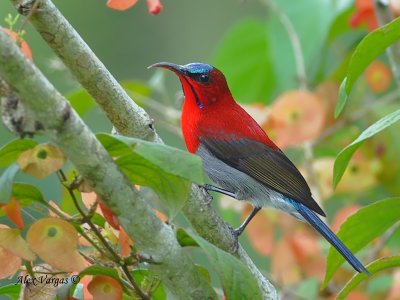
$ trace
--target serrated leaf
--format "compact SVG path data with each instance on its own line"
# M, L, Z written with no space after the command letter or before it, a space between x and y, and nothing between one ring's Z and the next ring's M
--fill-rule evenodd
M191 233L191 236L200 246L204 251L213 267L217 273L222 285L226 299L233 300L244 300L248 299L251 300L262 299L262 297L258 285L250 271L244 266L242 262L232 255L222 250L208 242L199 236Z
M233 95L238 100L242 102L267 102L274 91L275 79L272 61L269 52L267 29L264 23L253 19L248 19L237 24L227 35L217 49L217 52L213 60L213 64L224 72L226 76Z
M396 222L400 220L400 197L381 200L359 210L345 221L341 226L337 235L350 250L355 253L373 240L381 235ZM329 281L337 270L345 260L333 247L331 247L328 254L327 261L327 267L325 277L322 288L326 287Z
M336 187L342 177L347 166L351 158L354 153L361 145L365 140L373 136L396 122L400 120L400 109L396 111L387 115L379 120L363 131L359 137L341 151L336 158L334 165L333 185Z
M21 153L36 146L37 142L33 140L29 139L15 139L2 147L0 150L0 166L4 166L8 165L16 160Z
M347 96L342 98L342 101L339 101L336 109L335 116L337 117L343 109L346 99L350 93L353 86L356 81L370 63L384 51L388 47L392 44L400 40L400 17L379 28L365 36L365 37L358 45L353 54L349 63L345 88L343 92Z
M19 166L15 163L14 163L8 167L3 173L0 177L0 204L5 203L7 203L10 199L12 195L12 191L13 181L16 174L19 170Z
M385 257L377 260L373 262L367 266L367 270L373 275L381 271L392 268L400 267L400 256L392 256L390 257ZM346 284L343 288L338 294L336 299L340 300L342 299L346 299L346 296L353 290L363 281L370 277L367 275L362 273L358 273L348 282Z

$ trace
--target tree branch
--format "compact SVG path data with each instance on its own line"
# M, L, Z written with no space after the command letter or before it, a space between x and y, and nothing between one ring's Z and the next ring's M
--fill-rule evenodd
M20 13L29 17L29 21L33 24L42 37L51 47L82 85L97 102L120 133L124 135L130 135L133 131L139 139L156 140L158 139L152 125L153 121L144 110L133 101L112 75L75 30L51 1L43 0L10 0ZM33 11L34 4L37 8Z
M39 0L38 10L29 18L33 25L61 59L71 70L83 87L87 89L94 99L106 113L118 132L125 135L162 143L162 141L155 132L151 119L145 111L136 104L126 93L64 17L57 9L50 0ZM236 241L228 224L221 219L213 208L209 205L207 197L197 186L193 185L192 192L183 209L184 215L200 235L207 240L222 249L231 253L235 251L240 260L248 267L256 279L265 299L278 299L277 292L273 286L258 269L241 246L237 247ZM22 12L24 8L32 6L33 0L11 0L18 10Z
M158 274L169 289L179 299L216 299L215 292L205 278L200 274L188 255L180 246L177 241L173 230L154 215L153 210L122 173L100 143L71 107L67 101L51 84L44 76L22 53L15 43L0 29L0 75L19 95L24 105L29 108L36 120L40 120L44 132L51 142L55 144L64 152L84 178L88 179L92 187L115 214L119 216L120 223L133 239L137 249L161 264L150 265L151 269Z
M400 86L400 43L397 42L388 47L386 51L389 59L391 68L394 76L396 80L397 85ZM390 0L375 0L374 3L376 16L378 20L379 25L382 26L390 22L394 19L390 6Z

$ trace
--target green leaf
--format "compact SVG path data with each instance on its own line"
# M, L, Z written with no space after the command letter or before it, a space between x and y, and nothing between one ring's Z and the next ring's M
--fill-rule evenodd
M349 162L351 158L354 153L361 145L365 140L369 138L383 130L396 122L400 119L400 109L387 115L379 120L362 132L360 136L349 145L340 152L336 158L334 165L333 184L335 188L342 177Z
M77 299L82 300L84 300L84 292L85 286L83 284L79 283L77 284L76 284L74 289L73 290L72 296ZM63 299L58 299L61 300Z
M115 269L108 267L97 265L93 265L88 267L81 272L79 273L79 277L82 279L83 276L88 275L103 275L111 277L115 279L119 282L121 282L118 273Z
M179 244L183 247L190 246L198 247L199 246L195 240L189 235L186 232L183 228L178 228L177 233L177 240Z
M39 189L32 185L24 183L14 182L12 186L12 196L14 196L18 201L19 199L19 204L23 207L31 205L35 202L39 202L47 206L49 204L45 201L43 196ZM4 216L4 211L0 210L0 216Z
M199 272L200 273L202 274L205 279L206 279L208 283L211 283L211 277L209 272L208 269L201 265L197 265L196 263L196 267Z
M388 47L392 44L400 40L400 17L379 28L365 36L365 37L358 45L353 54L348 67L347 79L345 84L345 88L343 92L347 95L344 99L348 97L355 82L364 71L368 65ZM346 101L339 101L335 113L336 118L339 115L343 108Z
M99 214L98 213L94 213L93 217L91 219L94 224L100 226L102 228L104 228L105 224L105 218Z
M301 299L318 299L319 286L320 284L319 280L315 278L311 278L301 282L296 292L296 298Z
M33 140L29 139L15 139L2 147L0 150L0 166L4 166L8 165L16 160L21 153L36 146L37 142Z
M276 80L277 92L280 93L292 89L297 89L299 86L299 80L298 63L304 63L307 76L307 81L312 82L321 64L320 60L326 56L326 41L328 37L331 26L335 19L345 8L347 4L343 3L345 1L311 0L294 1L290 0L273 1L269 7L271 12L268 17L265 27L267 31L269 49L272 60ZM301 48L301 52L294 48L293 39L298 39ZM300 60L296 58L296 55L301 56Z
M147 83L138 81L125 81L121 82L121 85L132 99L139 105L141 106L145 103L147 98L151 95L151 89Z
M388 272L386 272L381 274L377 274L374 276L369 278L368 282L366 286L365 290L367 294L385 293L389 291L395 280L394 281L394 276Z
M68 95L67 98L71 105L78 114L81 117L85 115L88 111L96 106L95 102L89 93L84 89L71 93L72 94Z
M340 86L339 91L338 102L335 109L335 118L337 118L347 102L348 96L345 90L347 79L347 77L345 77Z
M191 182L183 178L166 172L159 167L136 153L132 153L118 158L115 162L132 182L136 184L150 187L158 194L168 209L169 213L169 218L173 218L183 206L188 196L191 186Z
M154 284L155 281L159 283L155 285L151 291L152 292L151 297L152 300L163 300L167 299L166 293L163 284L158 277L147 269L138 269L131 272L134 279L144 291L150 284Z
M381 235L396 222L400 220L400 197L389 198L374 203L361 209L347 219L341 226L337 235L350 250L354 253L361 249L370 242ZM327 267L325 277L322 288L326 287L329 281L335 272L345 260L333 247L331 247L328 254L327 261Z
M95 135L97 138L107 151L112 157L116 157L132 153L132 148L127 144L121 141L115 136L108 134L103 133L99 133Z
M224 72L234 97L241 102L267 102L271 96L274 90L275 78L272 61L269 52L267 29L264 23L253 19L248 19L239 23L231 29L217 49L216 55L213 60L214 65Z
M18 200L19 200L21 206L27 206L32 204L35 202L41 202L41 203L45 202L44 198L40 190L34 186L29 184L23 183L19 183L15 182L12 187L12 195Z
M99 140L112 155L117 156L116 162L131 181L136 184L150 187L156 191L163 200L169 210L170 217L175 216L186 200L191 186L191 182L195 182L201 184L204 182L202 163L200 157L178 149L168 146L144 141L138 139L115 135L103 134L96 134Z
M200 246L206 254L211 264L217 273L222 285L226 298L230 300L244 300L248 299L251 300L262 299L262 297L258 285L250 271L244 266L242 262L232 255L218 248L195 234L191 234L191 236Z
M383 270L389 269L391 268L400 267L400 256L393 256L389 257L385 257L377 260L373 262L367 266L368 271L373 275ZM348 282L338 294L337 297L338 300L345 299L348 294L353 290L363 281L370 277L367 275L362 273L358 273Z
M12 189L14 178L16 174L19 170L19 168L18 164L14 163L8 167L3 173L0 177L0 204L3 203L8 203L12 195Z
M96 135L108 152L112 151L116 156L131 153L132 151L140 155L144 158L150 161L167 172L189 180L199 184L204 184L204 176L201 158L188 152L166 145L146 141L134 138L110 134L100 133ZM129 152L125 145L130 147Z
M6 295L10 297L12 299L19 299L20 289L21 291L21 285L19 284L9 284L11 285L7 285L0 287L0 295Z

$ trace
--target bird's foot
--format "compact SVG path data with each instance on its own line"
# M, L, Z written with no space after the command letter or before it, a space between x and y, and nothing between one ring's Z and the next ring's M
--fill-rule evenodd
M240 226L237 228L232 230L233 235L236 236L237 240L239 237L243 232L246 226Z
M229 228L231 229L231 233L233 237L233 244L232 244L230 249L231 253L236 253L238 251L239 245L239 237L243 230L239 230L239 228L233 229L235 228Z
M203 202L207 205L211 204L213 200L213 197L210 195L206 186L202 186L200 185L199 187L202 193L206 199L206 200Z

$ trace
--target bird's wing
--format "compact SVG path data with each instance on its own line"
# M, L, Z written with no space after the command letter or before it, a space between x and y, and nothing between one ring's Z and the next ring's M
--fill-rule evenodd
M205 146L213 155L228 165L241 171L270 188L288 197L301 203L324 217L326 215L312 197L310 189L302 175L290 160L285 155L282 151L272 149L264 144L252 139L244 138L237 140L224 140L206 137L200 137L201 144Z

